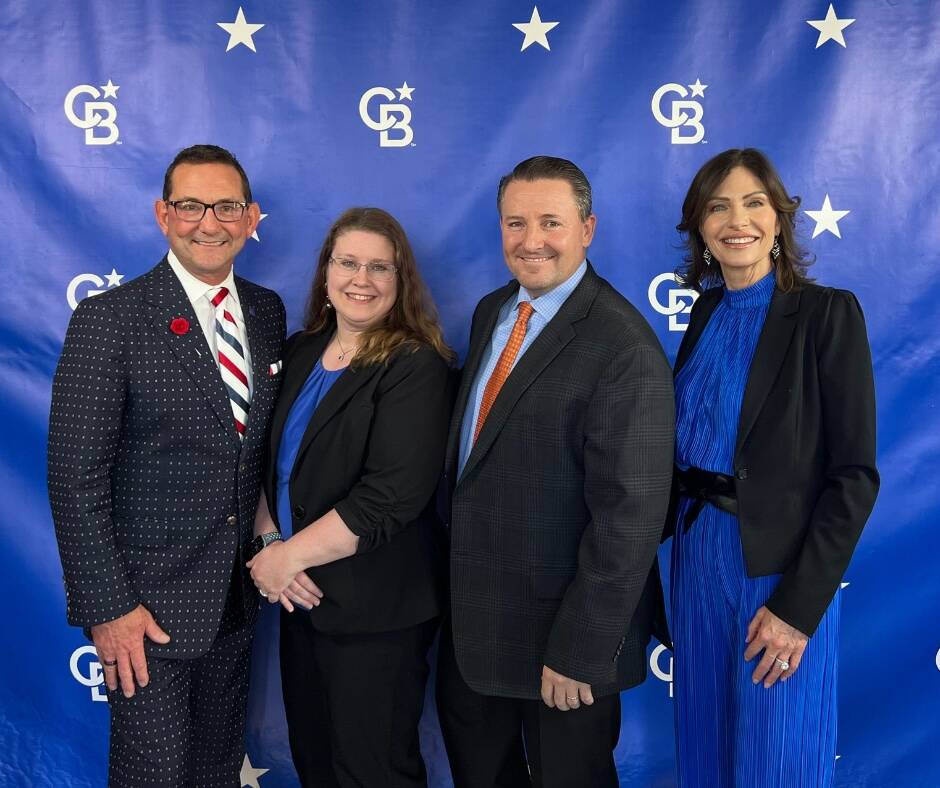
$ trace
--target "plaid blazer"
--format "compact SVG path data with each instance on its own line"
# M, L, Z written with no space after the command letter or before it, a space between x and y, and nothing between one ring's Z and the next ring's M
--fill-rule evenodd
M542 665L592 685L595 694L611 693L640 683L646 676L645 648L653 632L668 643L656 555L668 502L673 459L674 411L671 371L657 340L643 316L589 266L582 281L520 359L498 395L460 478L455 479L462 416L501 306L518 291L515 281L483 298L474 313L468 355L449 434L445 478L451 492L449 513L451 608L455 653L464 680L480 694L538 699Z

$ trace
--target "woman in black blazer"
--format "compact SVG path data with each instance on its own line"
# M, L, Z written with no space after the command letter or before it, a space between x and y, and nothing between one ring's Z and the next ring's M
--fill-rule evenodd
M805 274L807 260L793 238L798 199L790 197L770 162L758 151L732 149L708 161L696 175L684 200L681 230L688 252L682 279L699 293L675 366L677 419L676 474L670 529L674 531L672 589L677 746L680 786L825 786L831 783L835 752L839 585L876 496L874 389L870 353L861 309L852 293L811 284Z
M355 208L344 213L332 226L322 247L313 281L304 330L287 340L281 394L273 414L264 494L255 527L257 554L249 563L255 584L269 601L283 604L280 651L283 693L293 761L303 786L424 786L426 781L417 732L428 669L426 658L440 611L443 555L433 499L442 464L450 411L449 363L453 355L445 343L405 233L394 217L377 208Z

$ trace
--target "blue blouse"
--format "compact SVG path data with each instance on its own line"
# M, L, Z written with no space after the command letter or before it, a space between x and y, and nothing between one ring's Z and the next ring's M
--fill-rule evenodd
M731 475L741 406L751 364L775 286L775 277L772 271L757 282L741 290L727 290L713 312L696 345L676 379L677 434L676 443L676 463L681 467L695 467Z
M345 368L332 371L326 370L318 360L292 405L285 423L280 442L276 464L277 494L277 510L280 529L285 539L292 533L291 505L289 487L291 475L302 438L316 409L333 384L345 370Z

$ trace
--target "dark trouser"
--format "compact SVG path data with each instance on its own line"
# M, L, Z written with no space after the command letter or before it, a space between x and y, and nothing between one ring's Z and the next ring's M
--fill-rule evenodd
M208 652L196 659L178 660L148 657L149 684L127 700L119 689L108 693L111 712L111 726L108 785L112 788L239 788L239 774L245 753L244 738L250 656L253 626L246 626L240 613L232 613L232 601L230 597L216 639Z
M612 756L620 733L620 700L618 693L595 699L595 704L564 712L547 707L542 701L487 696L474 692L462 678L454 656L452 639L446 626L441 638L437 685L437 707L455 788L513 788L532 785L541 788L617 788L618 780Z
M418 725L423 709L425 687L429 671L427 653L437 629L437 618L412 627L389 632L348 635L329 635L315 631L306 613L299 609L291 615L282 610L280 652L283 694L292 756L302 787L321 788L364 786L371 788L411 788L426 785L426 773L419 746Z

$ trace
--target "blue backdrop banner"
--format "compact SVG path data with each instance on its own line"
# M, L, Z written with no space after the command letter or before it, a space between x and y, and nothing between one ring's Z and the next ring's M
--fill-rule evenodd
M757 146L775 161L789 189L803 198L798 222L820 283L854 290L866 311L877 380L881 496L844 581L837 786L940 786L938 695L940 684L939 508L934 481L940 435L932 423L940 396L940 310L931 294L940 243L940 156L935 129L940 112L940 4L926 0L794 0L759 4L750 0L585 0L579 3L523 0L340 2L325 0L220 0L119 3L108 0L6 0L0 15L0 207L5 247L0 305L0 414L4 433L0 470L2 560L0 614L9 626L0 657L0 784L11 786L101 786L106 780L108 713L97 656L80 631L66 626L61 572L45 488L45 454L51 379L71 312L78 301L124 283L150 269L167 250L152 214L165 168L177 150L199 141L220 144L237 154L250 176L263 219L237 262L238 272L281 293L292 329L298 327L319 243L332 220L349 205L375 204L392 212L408 231L453 347L464 353L471 313L479 297L506 281L495 204L497 179L521 159L543 152L575 160L592 180L598 227L590 257L596 268L645 314L673 359L694 297L671 276L681 259L675 228L686 187L701 162L728 147ZM616 756L623 783L640 786L674 785L671 656L660 646L650 652L650 680L623 696L623 732ZM243 787L295 786L280 698L274 609L266 609L256 637ZM432 786L451 784L431 702L421 730Z

